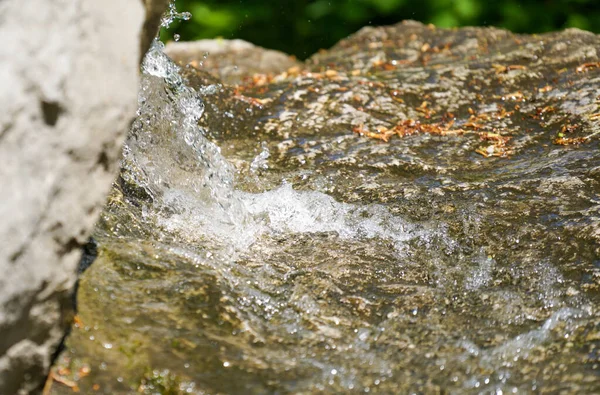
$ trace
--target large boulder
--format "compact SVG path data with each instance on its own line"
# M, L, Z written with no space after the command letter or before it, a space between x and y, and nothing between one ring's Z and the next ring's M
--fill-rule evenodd
M2 88L0 120L0 179L2 183L0 194L0 273L0 394L35 392L40 388L57 346L64 335L67 321L72 317L70 296L75 280L80 250L97 218L118 167L122 141L136 110L140 48L140 34L144 20L144 4L139 0L120 1L44 0L5 0L0 3L0 36L4 39L0 51L0 84Z
M600 155L598 144L600 132L600 36L574 29L541 35L517 35L495 28L439 29L412 21L392 26L365 29L303 63L274 76L263 72L231 85L214 77L253 69L232 51L223 51L199 68L205 49L185 51L193 64L182 69L189 85L203 96L203 107L177 77L163 78L172 67L155 67L143 83L145 97L130 138L122 173L94 233L99 257L82 277L78 297L78 319L55 366L54 394L72 394L67 382L84 392L123 393L481 393L600 393L598 376L600 336ZM221 149L207 144L191 123L205 109L198 125ZM226 176L233 173L219 153L237 168L236 182ZM247 216L239 215L236 199L248 209Z

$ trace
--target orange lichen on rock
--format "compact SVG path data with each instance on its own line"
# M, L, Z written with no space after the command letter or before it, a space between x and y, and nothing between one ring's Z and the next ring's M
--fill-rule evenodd
M415 112L416 111L423 114L425 118L430 118L432 114L433 115L436 112L429 107L430 103L427 101L423 101L419 107L415 108Z
M52 393L52 386L54 382L59 383L71 389L74 393L79 393L80 391L78 384L73 380L63 376L70 373L70 371L63 371L67 368L63 368L62 373L60 368L56 373L53 369L49 372L48 378L44 386L42 393L44 395L48 395Z
M565 146L570 145L578 145L586 142L590 139L587 137L557 137L557 138L553 140L553 143L557 145L561 145Z
M487 157L507 157L513 153L513 150L507 145L511 138L510 136L505 136L495 132L483 131L478 131L484 125L475 124L471 122L466 123L463 127L472 127L473 130L458 128L453 128L454 124L454 119L448 122L432 123L422 123L420 120L408 119L399 122L392 129L381 125L376 128L377 132L368 131L363 124L353 128L353 132L363 136L389 142L390 138L395 135L401 138L417 134L426 134L442 136L458 136L470 134L479 136L481 140L489 142L486 146L477 148L475 152Z
M586 63L582 64L576 68L576 72L579 73L587 71L589 69L596 68L600 68L600 62L588 62L590 63Z
M262 108L262 106L270 102L273 99L261 99L243 95L239 89L240 88L235 88L233 97L238 100L242 101L256 107Z
M497 133L489 132L483 132L479 134L481 140L490 142L490 144L486 146L477 148L475 152L479 153L485 157L507 157L513 153L513 150L507 146L508 141L510 141L511 137L501 135Z
M512 70L527 70L527 67L522 65L506 65L492 64L492 68L494 68L496 74L499 74L506 73Z
M353 128L353 132L359 134L359 135L381 140L388 143L390 137L396 132L391 131L385 127L381 126L377 128L378 132L372 132L365 128L363 124Z

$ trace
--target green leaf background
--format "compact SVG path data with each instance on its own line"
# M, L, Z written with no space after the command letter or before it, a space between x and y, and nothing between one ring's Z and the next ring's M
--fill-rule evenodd
M340 40L364 26L393 24L402 20L411 19L444 27L471 26L497 26L521 33L537 33L574 27L600 33L600 0L594 0L420 0L223 0L176 0L177 8L182 11L190 11L193 15L191 20L174 24L168 31L162 33L162 38L168 40L177 32L183 40L221 37L226 38L240 38L268 48L278 49L303 59L321 49L328 48Z

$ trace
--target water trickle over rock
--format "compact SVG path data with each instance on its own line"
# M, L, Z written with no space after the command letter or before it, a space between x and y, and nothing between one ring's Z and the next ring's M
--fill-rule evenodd
M100 256L81 279L78 320L59 363L70 367L82 390L118 391L211 393L454 392L575 391L593 393L600 389L598 369L599 327L600 152L597 147L600 37L575 30L538 36L519 36L491 28L444 30L410 22L386 28L366 29L303 64L275 75L237 74L244 81L233 87L192 66L178 68L155 45L145 62L138 117L127 143L122 172L95 233Z

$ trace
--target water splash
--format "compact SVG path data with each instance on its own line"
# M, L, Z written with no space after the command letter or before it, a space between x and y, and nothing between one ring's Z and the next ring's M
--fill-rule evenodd
M172 23L178 20L188 21L193 15L189 12L178 12L176 8L176 4L173 0L168 6L167 11L163 15L161 19L161 28L168 29Z
M414 227L399 218L392 215L385 207L378 205L357 206L352 204L341 203L326 194L314 191L295 191L290 184L284 183L280 188L260 194L244 194L247 208L256 218L263 217L271 231L281 233L307 233L332 232L344 239L372 239L377 238L393 241L397 250L402 250L403 243L415 236L412 231Z
M163 53L164 45L155 39L143 62L138 114L125 145L123 165L125 180L144 188L147 194L152 197L154 207L160 215L158 220L171 229L187 217L194 217L196 221L191 221L197 228L195 232L199 237L213 235L225 237L239 227L243 227L248 218L243 203L233 194L234 170L221 154L219 147L207 139L197 124L204 111L204 105L201 94L186 84L180 73L180 69Z
M319 192L297 192L288 183L275 190L257 194L243 193L235 189L234 169L223 156L219 147L208 139L198 124L205 111L203 98L213 93L210 87L195 90L187 85L180 72L180 68L163 53L164 45L156 39L143 62L138 114L126 143L123 165L124 178L129 182L142 187L152 199L153 209L144 211L154 217L158 225L192 243L211 240L227 248L228 253L245 250L263 234L273 232L307 233L322 232L333 232L346 239L359 238L379 238L392 241L398 251L404 242L415 236L407 231L408 223L390 214L385 207L376 205L362 207L337 202L329 196ZM263 143L262 152L251 162L250 169L255 173L268 168L269 149Z
M434 196L423 188L395 184L406 175L380 171L395 188L380 195L374 172L345 166L339 175L324 174L310 166L281 175L281 179L301 179L302 191L276 178L282 157L271 157L266 144L249 165L251 179L259 184L248 189L264 191L265 181L278 186L261 193L242 192L236 187L235 170L199 124L211 95L224 91L220 84L190 88L177 67L162 52L163 44L155 42L144 62L138 117L127 141L122 171L124 199L107 209L117 211L115 230L104 243L95 274L82 288L87 287L88 321L100 318L100 329L81 333L86 343L97 342L99 346L91 355L113 362L106 383L130 368L132 357L152 356L138 366L161 367L151 372L152 377L182 374L197 391L234 393L243 391L293 393L336 392L413 392L446 387L450 393L532 390L541 378L537 367L550 362L580 368L573 360L588 351L575 351L590 320L580 313L585 296L569 297L569 276L561 276L561 261L523 242L525 235L499 235L507 201L491 191L480 192L495 199L493 209L503 216L481 213L491 206L473 204L486 176L478 175L474 183L464 183L466 195L449 188L437 190L443 197L420 213L418 205ZM129 332L132 325L141 325L142 352L124 353L135 340L103 335L103 331ZM369 188L350 195L340 192L346 181L364 176ZM504 253L503 240L513 236L525 253ZM345 203L317 190L328 190L357 202L385 201L389 204ZM377 147L395 160L408 152L399 155L393 144ZM252 133L241 142L231 141L234 148L255 146ZM350 155L357 145L352 144L331 154ZM410 184L425 183L410 171ZM103 373L108 367L104 362L91 372ZM564 345L576 336L575 347ZM128 230L139 224L140 234ZM147 392L155 391L148 379ZM234 374L237 380L222 380ZM370 152L365 159L378 157ZM559 349L560 353L540 351Z

